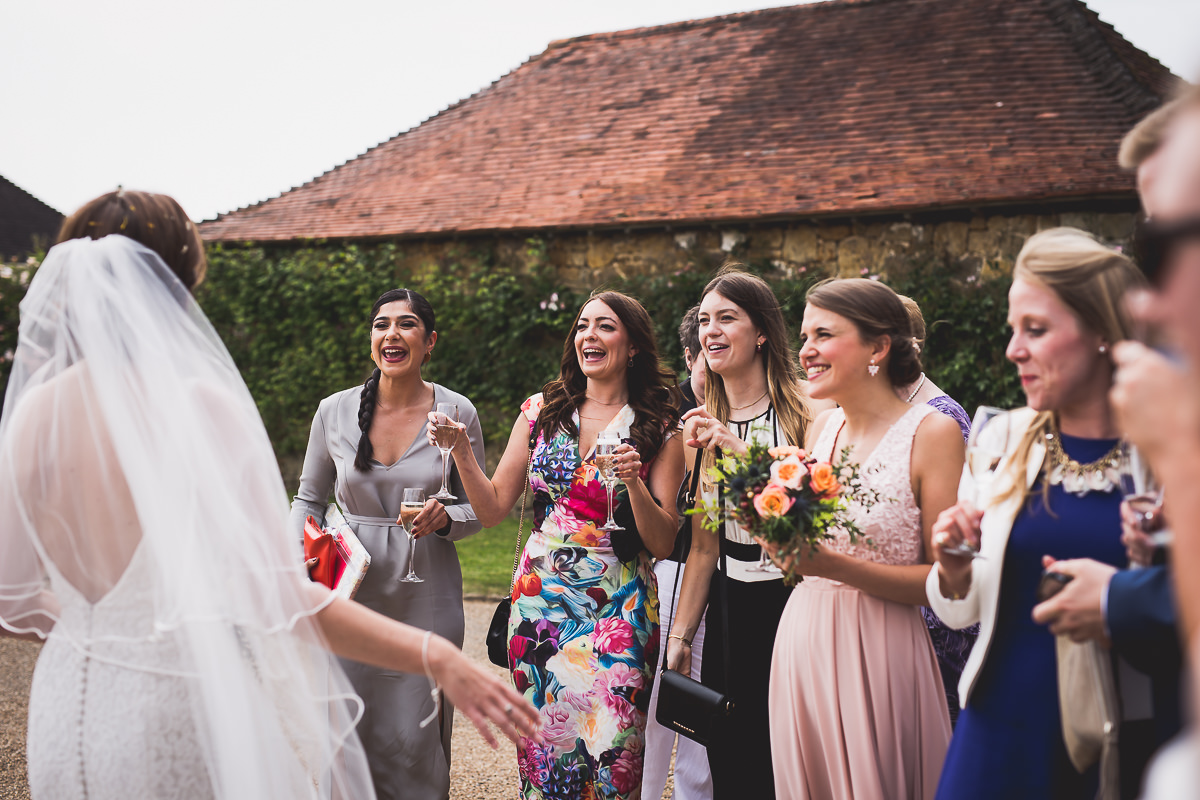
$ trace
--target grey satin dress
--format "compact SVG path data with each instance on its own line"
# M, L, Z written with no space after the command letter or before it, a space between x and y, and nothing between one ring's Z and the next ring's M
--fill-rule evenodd
M361 388L357 387L324 398L313 421L298 493L292 505L290 524L292 534L301 538L306 515L322 520L331 489L348 521L373 559L354 600L396 620L435 632L461 647L465 636L461 570L454 542L478 532L481 528L451 461L451 492L460 499L445 509L452 521L448 532L422 537L411 550L406 534L397 523L403 488L423 487L428 498L441 488L441 452L427 440L423 430L396 463L387 466L373 461L369 473L355 471L354 458L361 433L357 421ZM426 676L409 675L342 660L343 668L366 706L357 730L365 749L379 800L444 800L448 798L453 710L447 703L440 730L436 721L422 730L418 724L434 710ZM468 398L434 384L435 402L456 402L478 463L485 463L482 433L476 410ZM415 568L424 583L401 583L415 549Z

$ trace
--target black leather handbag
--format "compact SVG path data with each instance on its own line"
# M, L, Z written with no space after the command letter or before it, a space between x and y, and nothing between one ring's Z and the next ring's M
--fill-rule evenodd
M668 648L664 647L656 716L659 724L705 746L709 745L715 734L733 711L733 703L727 696L676 671L667 669L666 662ZM721 573L725 576L726 568L724 524L719 526L719 556ZM675 598L670 619L674 620L682 563L676 569L675 586ZM728 637L724 638L723 655L726 676L730 675L729 664ZM722 625L728 630L727 603L721 602ZM694 476L691 489L694 494L697 481Z
M511 599L521 555L526 500L529 486L529 471L531 467L535 437L531 431L525 485L520 502L520 515L515 547L514 560L508 595L499 602L495 610L486 635L486 643L489 661L497 666L510 669L508 646L508 627L511 609Z

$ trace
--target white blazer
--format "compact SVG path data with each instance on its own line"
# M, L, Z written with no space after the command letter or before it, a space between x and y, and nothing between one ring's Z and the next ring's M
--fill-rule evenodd
M985 511L981 524L980 558L973 560L970 586L966 595L960 601L947 598L941 594L937 564L930 571L925 585L929 606L951 628L962 629L977 622L981 623L980 632L962 672L958 688L961 705L965 707L988 651L994 634L1006 547L1013 523L1024 502L1024 492L1018 492L1001 502L996 500L1012 483L1001 478L991 482L990 496L980 497L980 504ZM997 475L1003 476L1012 453L1037 414L1033 409L1022 408L1008 412L996 422L1004 420L1008 423L1007 453L997 470ZM1035 441L1032 446L1026 470L1026 488L1032 486L1040 473L1046 450L1045 441ZM971 497L975 491L968 468L964 468L959 497Z

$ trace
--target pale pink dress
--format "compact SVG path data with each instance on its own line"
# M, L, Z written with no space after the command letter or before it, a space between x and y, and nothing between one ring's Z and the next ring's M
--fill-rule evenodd
M807 576L792 594L781 619L774 648L770 688L770 733L777 797L841 800L904 800L933 797L951 732L944 692L935 655L919 608L881 599L835 581ZM917 564L923 561L920 513L911 489L910 464L914 434L925 417L939 412L924 404L912 407L888 431L860 468L867 484L879 491L880 501L869 509L852 508L854 519L873 544L851 544L843 532L831 547L860 559L889 564ZM829 461L835 438L844 424L843 412L836 408L813 450L814 457Z

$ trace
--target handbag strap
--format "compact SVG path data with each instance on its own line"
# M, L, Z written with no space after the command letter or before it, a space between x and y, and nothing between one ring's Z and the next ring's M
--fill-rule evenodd
M725 518L724 507L720 500L723 493L724 482L717 486L718 508L718 547L719 555L718 568L722 583L722 597L721 608L723 635L722 634L724 672L728 686L730 679L730 664L728 614L728 584L725 541ZM677 607L681 573L683 569L683 563L677 562L675 582L670 619L673 626L675 613ZM697 452L691 491L693 495L697 491L700 462L702 451ZM664 645L661 670L667 670L667 649ZM716 456L720 458L719 448Z
M722 588L721 596L722 643L725 683L726 681L726 696L730 698L732 694L730 690L733 684L730 666L730 630L728 620L729 591L730 583L727 567L726 526L726 516L724 508L724 504L721 500L724 494L725 485L723 481L717 486L719 515L719 535L718 539L719 559L719 571ZM718 448L716 457L720 458L720 452Z
M697 449L690 479L690 486L685 496L685 505L690 508L694 503L699 482L700 466L703 450ZM674 583L670 613L668 618L673 626L675 613L678 603L678 594L683 566L682 561L676 561L677 566ZM661 670L666 670L667 656L667 647L663 646Z
M535 440L533 431L530 433L527 467L525 474L525 480L520 502L519 522L515 545L513 566L510 580L509 597L512 593L519 566L520 555L522 551L522 538L524 526L526 501L529 488Z

